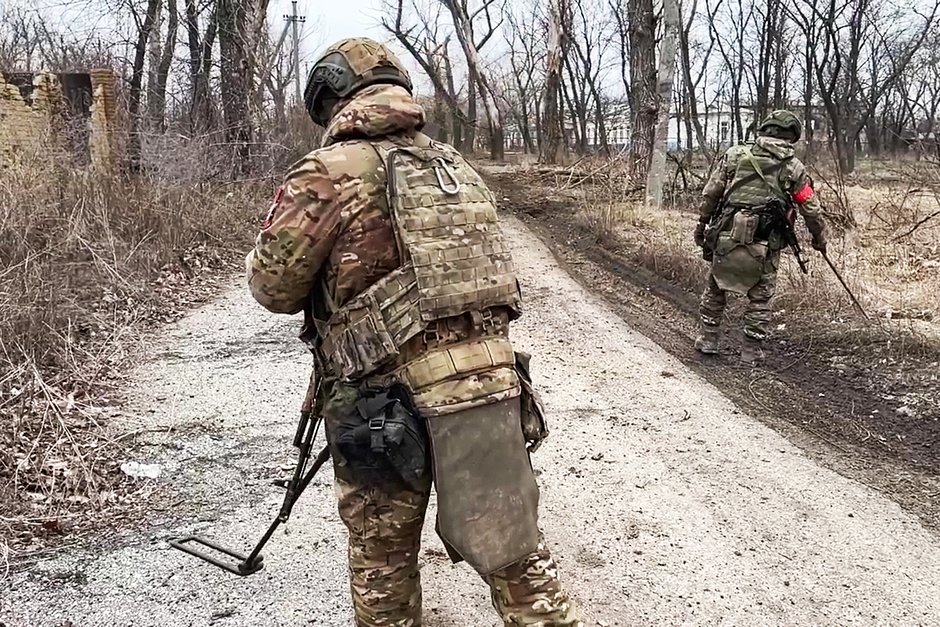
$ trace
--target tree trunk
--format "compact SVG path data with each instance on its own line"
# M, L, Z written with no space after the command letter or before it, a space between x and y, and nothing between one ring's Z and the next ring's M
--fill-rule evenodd
M679 25L678 0L663 0L664 31L660 47L658 77L658 109L657 122L651 162L646 185L647 206L655 211L661 209L666 165L667 146L670 111L673 99L672 92L675 65L676 35Z
M252 15L249 4L246 0L218 0L217 4L221 66L220 70L222 105L225 130L225 139L232 149L233 161L233 175L237 176L247 174L249 167L251 128L249 117L249 102L251 87L251 76L249 58L249 26Z
M155 76L156 84L151 88L150 97L154 99L151 111L151 121L161 133L166 131L166 96L167 84L174 51L176 46L179 21L176 0L167 0L167 9L168 21L167 36L161 54Z
M465 55L469 73L472 81L478 88L478 93L486 115L489 134L490 158L496 161L504 160L504 147L501 115L497 106L495 94L484 71L474 42L470 18L467 14L465 5L461 5L455 0L443 0L452 15L458 40Z
M628 9L628 16L630 40L630 65L631 95L630 102L632 125L628 155L629 159L630 176L634 185L641 185L645 183L649 171L657 116L656 69L655 40L656 17L652 0L629 0Z
M699 118L696 89L696 83L692 78L692 69L689 35L692 28L696 5L693 1L688 22L684 24L678 33L682 76L686 94L685 100L687 109L686 122L689 145L691 150L691 143L692 129L694 128L696 140L701 151L705 152L706 156L710 155L706 133ZM682 8L680 4L680 21ZM707 118L707 106L706 108L706 120Z
M162 56L161 34L165 8L163 0L158 0L158 4L154 19L148 44L147 77L146 101L147 123L148 129L152 129L158 126L157 119L157 84L158 80L157 75Z
M147 9L144 21L139 27L129 88L128 111L130 122L130 159L133 168L138 169L140 165L141 152L140 125L140 112L145 59L149 40L160 4L160 0L148 0Z
M468 93L467 116L468 119L465 125L464 139L466 150L471 153L475 152L478 126L477 103L477 91L475 86L472 81L467 86Z
M451 129L453 142L453 146L462 152L468 152L464 130L466 125L466 118L471 115L463 116L460 110L459 104L455 96L451 105ZM456 94L455 85L452 68L449 55L445 54L442 57L442 66L444 75L443 79L446 84L445 94Z
M208 21L205 35L201 39L199 27L199 16L196 5L196 0L185 0L187 38L189 50L190 82L190 130L197 135L208 131L214 125L214 119L209 91L209 72L211 68L212 52L217 30L217 15L214 9Z
M562 94L562 68L566 57L568 30L566 17L570 11L567 0L551 0L548 34L548 51L546 57L546 65L545 84L542 96L542 114L543 130L540 145L539 162L545 164L558 164L562 156L562 144L563 124L559 113Z

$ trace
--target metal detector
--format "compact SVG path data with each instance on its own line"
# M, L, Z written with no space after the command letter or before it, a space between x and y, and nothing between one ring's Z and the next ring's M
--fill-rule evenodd
M323 448L308 470L307 466L310 459L311 448L319 426L319 419L312 419L312 412L306 410L301 412L301 418L298 424L293 443L298 449L298 461L291 478L286 487L286 492L279 513L252 551L247 555L239 551L224 547L208 539L193 535L183 537L170 541L171 546L201 559L217 567L240 576L247 576L257 572L263 568L262 550L277 528L288 521L293 507L318 471L330 457L329 446ZM233 559L228 560L216 554L221 554Z

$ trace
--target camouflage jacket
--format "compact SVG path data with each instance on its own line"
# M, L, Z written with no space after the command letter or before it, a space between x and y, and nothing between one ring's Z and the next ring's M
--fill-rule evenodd
M796 204L811 234L817 239L823 239L825 229L820 214L821 208L803 164L794 154L794 144L781 139L762 136L751 146L733 146L724 155L704 187L700 214L702 221L709 221L720 208L759 205L775 197ZM749 183L743 180L755 171L755 163L762 171L766 171L765 176L750 176Z
M323 147L308 154L292 167L278 191L264 224L246 261L250 290L256 300L270 311L281 313L298 313L311 299L329 299L331 308L339 307L400 265L394 229L387 212L383 174L370 162L378 162L378 156L365 139L393 136L412 137L424 123L424 111L402 87L378 85L359 92L333 119L327 129ZM350 160L369 161L357 168ZM360 176L349 176L351 170L361 172Z
M272 312L293 314L301 311L310 303L320 315L338 309L401 265L394 226L388 212L383 163L369 140L387 139L409 145L424 123L424 111L402 87L378 85L361 91L336 114L327 129L323 147L307 155L294 165L277 193L252 250L247 256L246 267L250 291L258 302ZM468 320L453 319L439 329L442 342L457 341L476 334ZM508 335L509 313L497 312L495 321L500 335ZM403 362L422 351L422 346L402 351Z

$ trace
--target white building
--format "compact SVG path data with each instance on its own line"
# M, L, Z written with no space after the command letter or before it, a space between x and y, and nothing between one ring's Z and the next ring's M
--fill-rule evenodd
M728 109L719 111L709 111L707 115L702 113L698 116L706 142L711 149L727 147L744 139L738 135L734 117ZM691 147L694 151L700 148L697 135L692 124L691 143L689 138L688 127L685 119L674 114L670 117L667 138L667 146L670 151L683 150ZM608 116L605 122L608 144L614 153L623 150L630 140L630 119L628 113L624 112ZM520 150L522 146L521 134L516 126L506 126L505 133L507 148L511 150ZM593 151L599 150L601 145L596 126L590 121L587 126L588 148ZM753 115L749 110L743 110L741 116L741 127L746 139L752 139L747 134L747 130L751 124ZM569 122L567 127L569 145L575 144L576 126ZM535 138L536 134L533 130L531 137Z

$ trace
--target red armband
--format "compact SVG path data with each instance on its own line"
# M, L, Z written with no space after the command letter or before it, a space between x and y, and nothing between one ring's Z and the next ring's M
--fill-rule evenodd
M813 188L808 184L804 184L801 188L792 194L793 201L801 205L813 198L815 194Z

